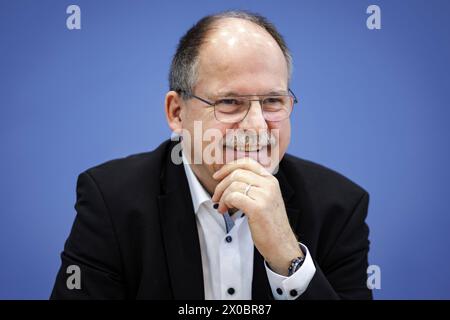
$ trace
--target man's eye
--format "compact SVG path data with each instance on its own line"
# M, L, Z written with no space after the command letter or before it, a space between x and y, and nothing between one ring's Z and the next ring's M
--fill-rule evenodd
M271 97L264 99L264 104L280 104L280 106L283 102L283 99L276 97Z
M242 100L236 99L226 98L228 99L222 99L217 101L216 104L221 105L239 106L242 105Z

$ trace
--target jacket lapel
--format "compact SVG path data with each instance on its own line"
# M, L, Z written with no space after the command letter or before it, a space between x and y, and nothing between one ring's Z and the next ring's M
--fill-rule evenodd
M177 165L172 162L169 156L167 156L166 165L161 183L165 189L159 197L159 209L163 238L170 278L174 299L179 300L183 299L190 300L204 299L204 289L201 256L197 227L188 184L184 169L182 164Z

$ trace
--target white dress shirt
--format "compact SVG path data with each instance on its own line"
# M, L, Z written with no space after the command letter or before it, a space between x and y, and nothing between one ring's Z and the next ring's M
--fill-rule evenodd
M202 262L205 299L210 300L220 300L235 299L250 300L252 296L252 291L254 245L246 216L239 210L231 216L235 224L228 233L223 215L213 208L213 203L210 196L199 182L183 154L182 158L184 167L189 185L198 230ZM266 262L264 262L268 278L274 298L278 300L291 300L296 298L305 291L314 275L316 270L314 264L306 246L300 244L305 256L304 264L291 276L286 277L273 272L268 266Z

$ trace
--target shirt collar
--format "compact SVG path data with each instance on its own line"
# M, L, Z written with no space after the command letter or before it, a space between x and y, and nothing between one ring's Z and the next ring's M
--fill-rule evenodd
M212 205L211 197L201 184L198 179L195 175L190 166L182 151L182 159L185 172L187 177L195 214L197 214L201 205L204 203L209 201Z

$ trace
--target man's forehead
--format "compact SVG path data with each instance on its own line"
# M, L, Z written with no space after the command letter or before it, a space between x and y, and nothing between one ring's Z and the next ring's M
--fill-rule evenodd
M288 76L286 61L281 49L271 35L263 28L251 22L242 19L230 18L219 22L213 28L200 52L200 61L197 85L207 86L211 94L217 95L219 90L221 96L231 96L230 92L245 94L266 94L271 91L286 90L286 83Z
M225 18L218 21L213 29L208 36L205 42L214 45L225 45L231 47L240 46L260 45L271 46L271 47L278 46L274 38L265 30L261 27L249 21L236 18Z

